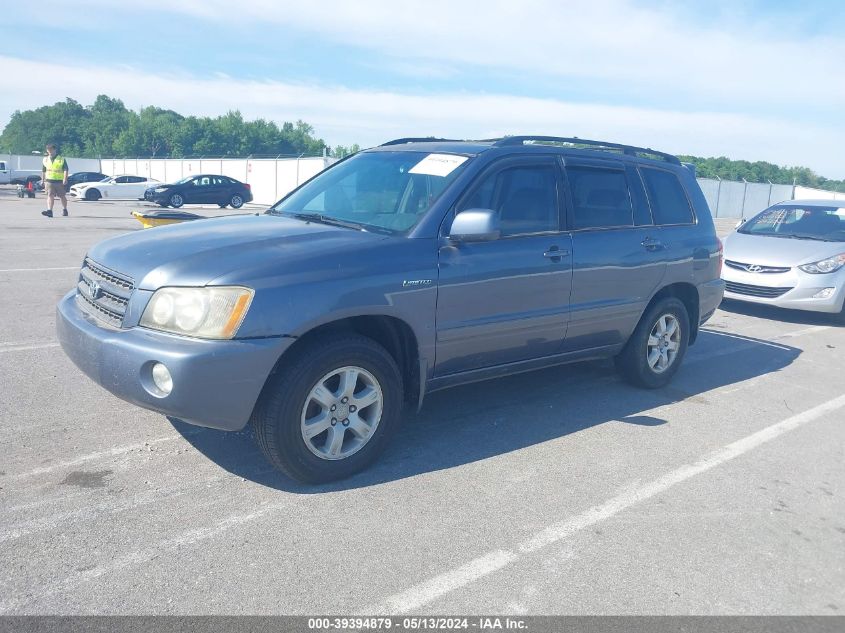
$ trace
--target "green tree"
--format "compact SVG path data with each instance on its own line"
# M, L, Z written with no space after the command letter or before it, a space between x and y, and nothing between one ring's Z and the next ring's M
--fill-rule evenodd
M71 99L34 110L15 112L0 136L0 148L7 152L25 154L42 149L47 142L58 142L64 153L83 157L132 156L147 157L204 155L224 156L321 154L325 145L324 140L314 137L314 128L303 121L278 123L265 120L245 121L240 111L231 111L219 117L186 117L173 111L150 106L137 112L127 109L121 100L100 94L91 106L85 107Z
M334 147L331 152L331 156L338 158L343 158L349 155L356 153L361 150L360 146L356 143L348 147L340 145Z

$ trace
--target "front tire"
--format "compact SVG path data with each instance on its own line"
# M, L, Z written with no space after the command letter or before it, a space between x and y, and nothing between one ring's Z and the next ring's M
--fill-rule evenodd
M96 201L101 199L102 195L100 191L96 189L90 189L85 192L85 200L90 201Z
M184 205L184 200L181 194L175 193L169 197L168 202L169 205L174 208L179 208Z
M623 350L615 359L617 368L622 375L629 383L642 388L653 389L662 387L669 383L679 368L687 350L690 331L688 311L682 301L673 297L667 297L655 303L644 314Z
M252 423L258 445L271 464L292 478L307 483L321 483L346 478L370 465L384 449L400 423L403 398L402 378L395 360L383 347L367 337L350 333L325 337L293 352L293 356L280 371L269 379L253 414Z

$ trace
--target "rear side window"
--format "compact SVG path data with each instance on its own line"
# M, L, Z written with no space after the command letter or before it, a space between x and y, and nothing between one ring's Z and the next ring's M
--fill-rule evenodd
M633 226L633 214L630 196L624 171L620 170L575 166L570 166L566 169L573 203L573 229L603 228Z
M677 176L670 172L656 169L642 168L641 171L651 205L655 223L665 225L691 224L695 221L689 201Z

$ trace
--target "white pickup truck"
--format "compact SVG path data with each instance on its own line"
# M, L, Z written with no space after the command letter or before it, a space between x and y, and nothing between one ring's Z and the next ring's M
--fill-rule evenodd
M0 160L0 184L25 184L27 177L32 176L41 176L41 170L11 169L10 161Z

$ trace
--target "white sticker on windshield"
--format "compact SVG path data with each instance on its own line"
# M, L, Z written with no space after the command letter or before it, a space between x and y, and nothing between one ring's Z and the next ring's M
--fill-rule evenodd
M409 170L409 173L444 177L448 175L467 160L467 157L461 156L442 154L430 154Z

